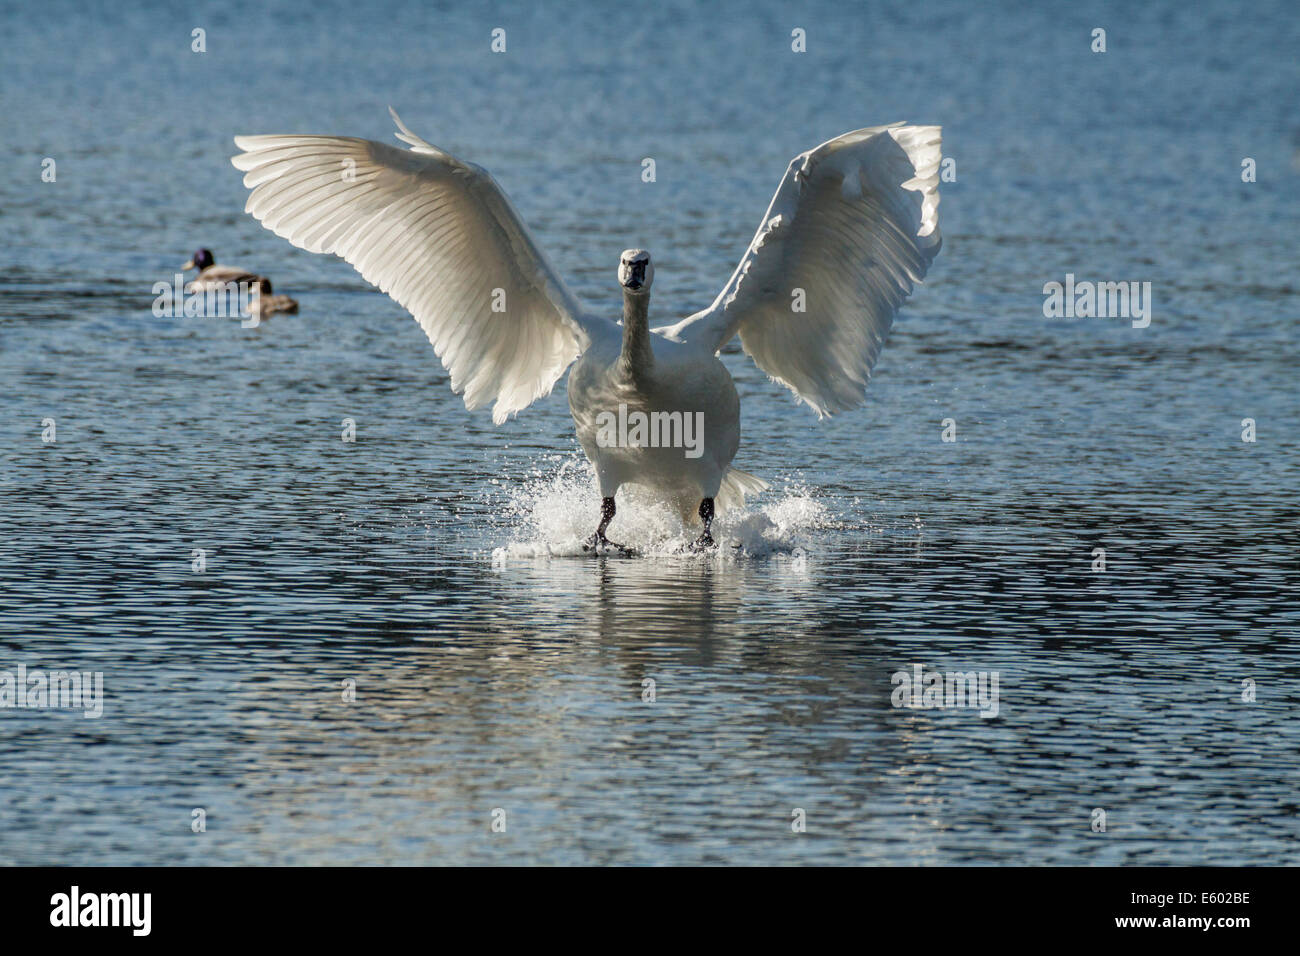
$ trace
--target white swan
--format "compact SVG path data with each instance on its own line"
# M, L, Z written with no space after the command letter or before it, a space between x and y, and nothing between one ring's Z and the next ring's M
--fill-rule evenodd
M697 506L704 530L695 547L709 547L714 510L767 485L730 466L739 444L739 403L734 384L716 354L735 334L757 365L822 416L861 405L872 368L900 304L925 274L941 243L937 222L940 127L895 124L846 133L794 158L740 264L711 306L667 327L649 328L649 297L655 269L647 251L625 250L617 268L624 301L622 324L584 310L546 260L502 190L483 168L457 159L414 135L390 109L408 151L364 139L308 135L238 136L234 141L243 152L231 159L252 191L245 209L279 236L308 251L337 254L413 314L470 410L491 402L497 424L548 392L576 357L567 391L579 441L596 468L602 499L601 520L586 547L601 550L615 510L615 493L625 483L647 485L674 502L686 517Z

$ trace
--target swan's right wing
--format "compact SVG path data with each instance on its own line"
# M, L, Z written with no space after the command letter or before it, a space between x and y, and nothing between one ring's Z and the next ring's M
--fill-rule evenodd
M662 331L718 351L738 332L745 350L761 368L823 416L863 404L868 379L899 306L925 274L940 246L937 213L941 139L939 127L894 124L845 134L793 159L748 250L712 306Z
M245 209L272 231L307 251L337 254L412 313L423 328L451 377L451 385L471 410L491 401L497 424L551 390L561 374L589 342L597 319L587 317L545 258L501 189L483 168L459 160L412 134L392 113L409 151L362 139L311 135L236 136L235 142L244 152L231 159L252 191Z

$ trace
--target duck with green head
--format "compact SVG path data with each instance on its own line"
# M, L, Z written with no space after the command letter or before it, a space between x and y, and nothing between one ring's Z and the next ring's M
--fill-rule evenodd
M297 301L285 295L273 295L270 279L237 267L216 264L211 249L201 248L194 253L193 257L182 266L183 271L198 269L198 275L185 286L184 292L220 291L235 283L248 282L256 294L250 308L258 314L263 316L278 312L295 313L299 310Z

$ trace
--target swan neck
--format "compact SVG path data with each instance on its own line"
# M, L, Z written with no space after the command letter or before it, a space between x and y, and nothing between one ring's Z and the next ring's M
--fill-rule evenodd
M654 361L648 322L649 294L634 295L625 291L624 296L623 327L623 342L620 363L624 370L633 376L649 370Z

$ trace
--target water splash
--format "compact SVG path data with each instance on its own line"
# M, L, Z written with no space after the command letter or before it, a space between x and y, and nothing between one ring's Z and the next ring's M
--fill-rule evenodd
M673 557L694 560L726 560L779 556L801 559L813 545L817 532L837 525L828 507L814 497L813 491L797 479L779 480L765 493L749 496L745 506L718 514L712 527L717 550L695 555L688 546L701 533L698 523L684 524L675 510L644 489L629 485L619 490L617 515L608 530L609 538L635 550L639 556L655 558ZM504 500L497 513L505 515L505 533L510 541L492 551L492 563L499 565L513 560L586 555L581 544L591 535L599 520L600 495L593 466L579 454L549 457L548 464L533 477L522 482L497 483Z

